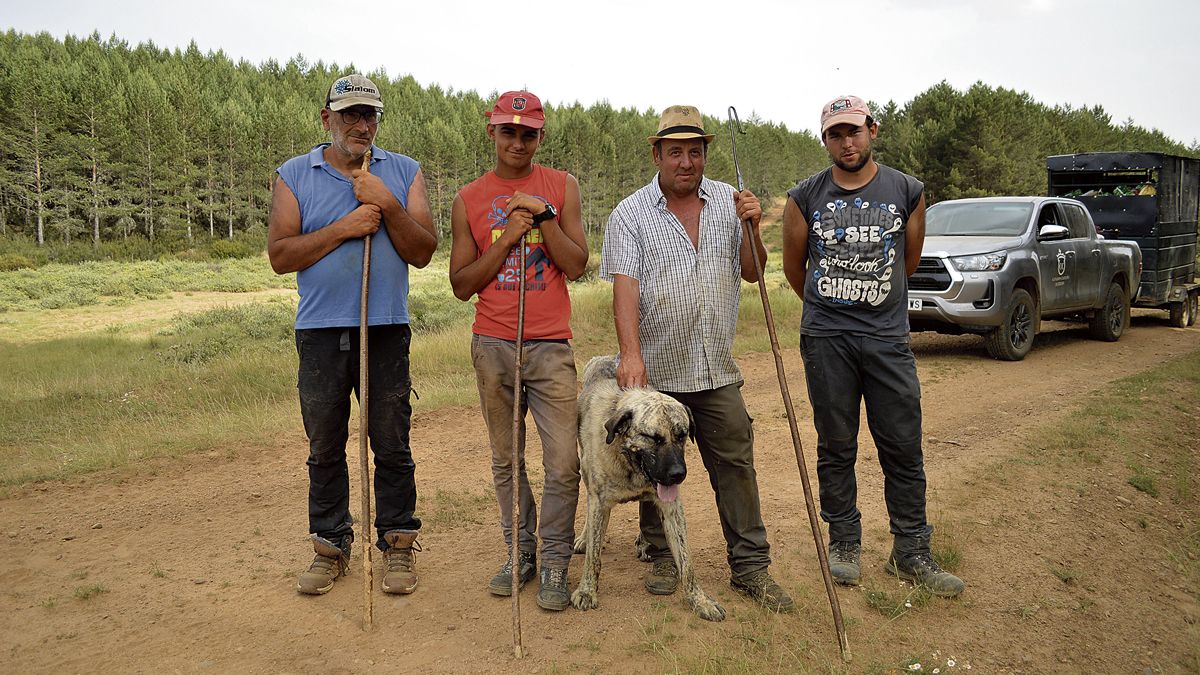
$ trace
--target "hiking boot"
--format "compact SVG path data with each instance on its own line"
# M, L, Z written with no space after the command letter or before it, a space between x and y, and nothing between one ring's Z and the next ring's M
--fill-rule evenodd
M491 580L488 585L489 592L498 596L512 596L512 573L513 563L510 557ZM522 588L525 583L534 578L536 571L536 559L533 551L522 551L518 554L520 559L518 582L518 588Z
M396 594L408 594L414 591L418 583L418 577L415 564L415 552L422 550L416 540L419 532L412 530L392 530L384 534L384 539L389 548L384 553L385 574L382 583L382 589L385 593Z
M831 576L836 583L844 585L857 586L860 581L860 562L861 546L859 542L841 541L832 541L829 545L828 554Z
M673 560L661 560L654 563L651 572L644 577L644 586L649 593L656 595L670 595L676 592L679 580L678 570Z
M331 590L336 580L348 572L353 536L344 536L340 545L313 534L312 541L316 555L309 568L299 576L297 583L297 591L303 594L316 595L324 594Z
M570 596L567 586L567 568L549 568L543 565L540 578L540 587L536 600L538 606L546 610L557 611L564 610L570 603Z
M907 581L924 586L933 595L941 597L956 597L966 588L964 582L954 575L941 569L928 551L905 554L893 551L885 566L887 572Z
M731 586L736 590L750 597L766 609L777 612L791 612L794 608L794 602L785 590L777 583L773 579L767 571L763 569L748 574L744 576L731 578Z

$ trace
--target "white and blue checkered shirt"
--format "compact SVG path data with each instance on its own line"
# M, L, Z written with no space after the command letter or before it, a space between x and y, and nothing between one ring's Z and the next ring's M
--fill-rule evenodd
M622 201L611 214L605 232L599 276L611 282L617 273L639 281L639 335L650 386L669 392L692 392L710 390L742 381L742 376L731 355L740 298L742 229L734 207L733 186L703 177L698 192L705 203L701 211L698 249L694 249L682 224L669 209L657 173L650 183Z

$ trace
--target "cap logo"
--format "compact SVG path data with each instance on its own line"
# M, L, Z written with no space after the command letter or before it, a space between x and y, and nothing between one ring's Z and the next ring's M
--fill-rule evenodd
M513 103L512 107L514 111L521 111L525 109L527 104L527 99L523 97L516 97L513 99Z
M849 99L842 99L833 102L830 107L830 112L833 113L853 107Z
M378 94L377 90L371 87L365 86L353 86L349 78L344 78L337 81L334 85L333 90L336 95L341 95L350 92L360 92L374 95Z

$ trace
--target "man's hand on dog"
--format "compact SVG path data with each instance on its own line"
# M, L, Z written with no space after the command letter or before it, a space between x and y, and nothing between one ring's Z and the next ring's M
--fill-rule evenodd
M640 354L626 354L622 353L620 358L616 374L618 385L622 388L631 388L646 387L648 383L646 370L644 362Z

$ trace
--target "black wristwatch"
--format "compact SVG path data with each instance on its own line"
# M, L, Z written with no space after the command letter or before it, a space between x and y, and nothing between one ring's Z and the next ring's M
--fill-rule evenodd
M555 209L551 204L547 203L546 205L546 209L540 213L533 216L531 221L535 224L539 224L545 221L556 218L558 214Z

